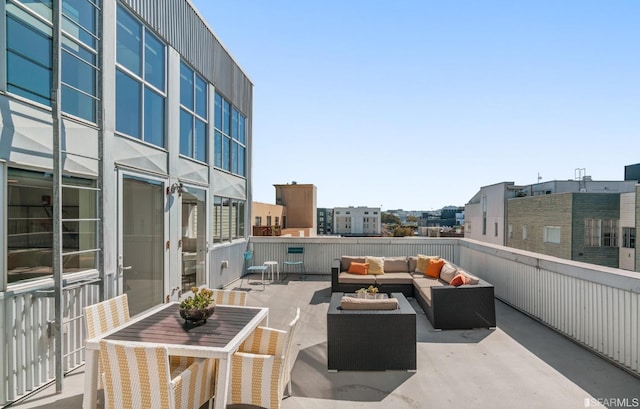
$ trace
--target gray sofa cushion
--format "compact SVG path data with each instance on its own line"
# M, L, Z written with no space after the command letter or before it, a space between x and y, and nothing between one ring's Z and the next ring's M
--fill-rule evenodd
M384 257L384 270L385 274L387 273L406 272L410 272L409 268L408 261L407 257Z
M343 272L349 271L348 270L351 262L358 262L363 263L366 261L366 257L356 256L342 256L340 262L340 271Z

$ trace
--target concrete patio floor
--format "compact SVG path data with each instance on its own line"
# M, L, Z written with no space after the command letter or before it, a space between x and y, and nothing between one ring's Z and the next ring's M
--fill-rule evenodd
M264 292L258 277L253 276L234 283L227 288L249 289L249 305L270 307L269 325L283 329L293 316L295 307L301 307L301 317L293 345L292 396L282 401L282 409L377 408L537 408L640 407L640 379L617 367L496 299L497 329L435 331L414 299L409 300L417 313L417 371L413 373L401 371L369 372L327 372L326 314L331 294L329 276L307 276L305 280L289 275L279 282L267 284ZM15 408L81 409L84 374L82 367L65 377L63 393L56 394L54 384L9 407Z

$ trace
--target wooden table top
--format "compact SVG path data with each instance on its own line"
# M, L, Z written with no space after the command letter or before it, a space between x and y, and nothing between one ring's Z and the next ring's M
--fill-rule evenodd
M194 345L206 347L225 347L258 313L261 309L223 306L216 306L214 314L204 324L197 326L187 323L179 314L179 305L175 303L121 329L104 338L110 340L115 340L184 345Z

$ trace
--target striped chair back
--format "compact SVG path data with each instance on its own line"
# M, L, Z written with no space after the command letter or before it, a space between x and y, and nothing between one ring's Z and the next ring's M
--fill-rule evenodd
M104 385L105 409L153 409L157 408L178 409L197 409L213 397L216 362L212 359L198 359L188 368L170 372L168 353L166 347L133 346L125 343L103 340L100 344L100 359L103 364L102 378Z
M108 300L91 305L84 308L84 318L87 338L93 338L121 325L130 320L127 293Z
M264 327L258 327L241 345L238 352L233 355L231 366L231 384L230 403L249 404L266 408L280 408L281 401L285 387L289 386L290 395L290 355L293 335L300 315L300 311L298 307L295 317L289 325L287 331L280 330Z
M213 298L215 299L216 305L224 305L247 306L247 291L224 290L218 289L213 289Z

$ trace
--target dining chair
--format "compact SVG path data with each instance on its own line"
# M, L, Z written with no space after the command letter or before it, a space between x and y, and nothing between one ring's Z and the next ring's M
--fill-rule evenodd
M214 394L214 383L216 367L216 359L197 358L189 367L170 370L167 347L136 346L122 342L102 340L100 344L100 360L104 363L101 375L104 386L104 409L198 409L208 401L211 409Z
M231 387L229 404L246 404L258 406L265 408L280 408L285 389L287 389L287 396L291 396L291 365L290 360L292 345L292 341L297 323L300 317L300 308L297 308L294 319L290 322L286 331L265 327L257 327L241 345L238 351L232 355L230 383Z
M267 271L268 267L267 265L252 265L253 255L253 251L249 250L244 253L244 257L246 265L246 269L247 273L257 272L261 272L261 279L263 287L263 291L265 288L264 273Z
M247 306L247 291L228 290L216 289L212 289L216 305L224 305Z
M283 263L283 271L286 275L287 267L292 268L296 266L300 266L300 271L303 275L302 279L304 280L304 277L306 273L304 263L304 247L298 246L291 246L287 248L287 252L285 261Z
M102 334L125 323L130 320L127 295L126 293L119 296L97 303L88 306L84 308L84 319L87 338L93 338Z

